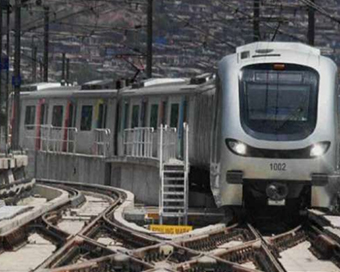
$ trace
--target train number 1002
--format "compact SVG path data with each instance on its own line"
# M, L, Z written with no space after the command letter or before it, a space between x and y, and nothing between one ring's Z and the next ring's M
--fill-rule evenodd
M270 170L273 171L286 171L286 163L270 163Z

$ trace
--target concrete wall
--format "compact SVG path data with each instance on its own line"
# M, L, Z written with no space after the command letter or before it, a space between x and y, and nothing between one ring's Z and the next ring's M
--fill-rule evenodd
M30 177L35 177L35 171L37 179L41 178L65 181L70 181L94 184L106 185L124 189L132 192L135 196L135 201L148 205L158 206L159 190L160 181L158 160L152 159L148 159L124 157L117 157L109 159L100 158L93 156L83 155L79 154L73 155L38 152L36 155L37 160L36 171L34 170L35 164L35 152L29 152L29 164L27 168L27 172ZM214 202L212 196L191 192L189 196L189 205L192 207L214 207Z
M125 161L118 161L120 160L110 161L110 184L105 184L120 188L130 191L135 194L136 202L141 202L149 205L153 205L158 206L159 189L160 181L159 173L158 162L152 160L138 159L130 159L129 162Z
M142 202L148 205L158 205L159 186L160 180L159 176L158 163L156 160L139 159L120 157L110 160L93 156L77 154L76 155L39 152L29 152L29 164L27 168L27 176L32 177L65 181L73 181L94 184L109 185L128 190L135 194L136 202Z
M105 176L105 160L101 158L83 155L59 154L54 153L38 152L35 156L35 152L29 152L29 165L27 169L27 173L29 177L52 179L64 181L72 181L96 184L104 184Z

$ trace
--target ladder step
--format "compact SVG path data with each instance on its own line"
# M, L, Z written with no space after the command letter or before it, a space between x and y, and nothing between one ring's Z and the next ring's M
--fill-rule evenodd
M184 185L176 184L164 184L164 188L184 188L185 186Z
M180 210L178 209L184 210L184 207L182 206L163 206L163 209L175 209Z
M183 202L186 200L182 199L163 199L163 203L166 202Z
M179 192L167 191L163 191L163 195L173 195L180 196L184 196L184 192Z
M184 170L164 170L164 174L169 174L167 173L172 174L183 174L184 176Z
M165 175L164 180L165 181L184 181L184 177L166 177Z

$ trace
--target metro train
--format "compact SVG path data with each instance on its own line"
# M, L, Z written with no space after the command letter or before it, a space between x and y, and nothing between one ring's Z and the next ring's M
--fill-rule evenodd
M236 53L225 57L219 62L217 75L208 74L192 79L185 78L171 79L151 79L120 88L109 82L92 82L81 86L52 88L39 91L29 91L21 93L21 145L29 144L23 135L34 134L33 125L50 124L57 127L73 127L78 129L78 139L77 152L91 154L92 131L100 127L110 129L110 154L117 156L124 155L123 134L126 129L140 127L150 127L157 129L161 124L177 128L179 141L183 141L183 122L188 123L190 127L189 142L191 172L190 179L191 186L200 187L206 190L209 184L217 206L233 207L284 206L291 204L295 207L329 207L335 196L333 180L330 178L339 167L337 67L333 61L321 55L318 49L298 43L270 42L258 42L238 47Z
M250 208L269 205L291 205L295 207L329 207L335 195L336 181L331 179L339 165L338 86L337 67L333 61L321 55L320 50L300 43L268 42L259 42L239 47L234 55L227 56L220 61L218 68L217 87L215 97L215 114L213 130L211 165L211 188L219 205L234 205L239 206L244 204Z

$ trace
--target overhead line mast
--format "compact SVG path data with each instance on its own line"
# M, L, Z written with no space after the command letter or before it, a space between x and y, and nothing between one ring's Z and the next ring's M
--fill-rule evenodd
M20 113L20 94L21 78L20 71L21 37L21 7L22 3L21 0L15 0L15 4L14 8L15 12L15 42L14 65L14 74L12 82L14 87L14 116L12 134L12 142L11 144L12 150L19 150L19 135Z
M259 41L260 39L260 1L258 0L252 0L254 1L253 4L253 41Z
M153 47L152 49L153 43L153 0L148 0L147 15L147 66L146 68L147 78L152 78L152 69L153 51Z
M315 40L315 10L310 5L308 8L308 35L307 33L308 39L308 44L314 46ZM314 5L314 0L310 0L311 1Z

